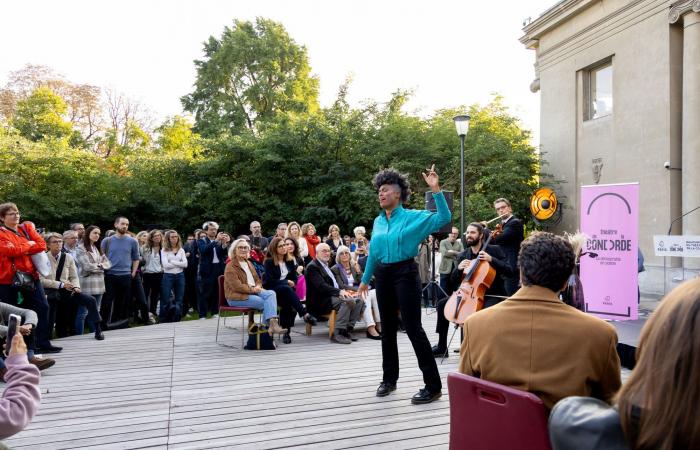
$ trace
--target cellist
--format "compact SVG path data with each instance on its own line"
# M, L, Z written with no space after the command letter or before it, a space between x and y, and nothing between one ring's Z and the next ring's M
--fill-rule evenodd
M502 249L496 245L489 244L486 248L482 248L484 240L484 227L481 223L473 222L468 225L464 234L466 242L466 249L457 256L456 260L457 266L452 272L450 278L450 285L453 291L459 289L464 273L464 269L470 264L474 263L476 259L487 262L496 270L496 276L484 299L484 308L494 305L508 297L504 285L504 278L514 276L515 270L508 261ZM447 343L447 336L450 322L444 316L445 305L449 299L444 299L437 303L437 322L436 331L439 336L438 344L432 347L433 355L442 357L446 355Z

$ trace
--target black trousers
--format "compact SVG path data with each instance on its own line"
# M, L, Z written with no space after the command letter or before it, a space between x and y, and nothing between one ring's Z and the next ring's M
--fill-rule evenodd
M218 277L223 274L223 266L219 264L215 265L212 265L212 272L205 275L200 275L198 279L199 291L198 308L199 318L206 318L208 310L213 315L219 313L218 294Z
M183 315L187 314L189 308L193 308L196 312L198 308L198 300L197 273L197 269L196 267L192 269L189 268L185 270L185 293L183 301Z
M101 313L103 325L105 329L109 328L111 323L111 327L122 327L128 323L129 315L129 306L132 290L131 286L132 282L132 278L130 274L122 275L104 274L106 291L101 302Z
M142 275L140 272L136 272L136 276L133 277L131 283L132 289L132 293L130 300L133 299L134 304L129 301L128 308L129 317L133 316L135 320L139 320L140 315L140 323L147 324L149 320L149 316L148 301L144 291ZM132 309L135 305L136 309Z
M144 273L142 274L143 282L143 291L149 305L149 312L156 315L157 311L157 307L160 296L163 273Z
M50 340L50 333L48 325L49 311L49 306L42 286L39 280L35 280L34 285L35 289L30 292L26 291L22 292L22 304L19 303L19 291L14 285L0 285L0 301L15 306L34 311L38 317L38 323L35 331L36 337L36 347L47 347L51 346Z
M297 314L302 318L306 313L306 309L299 299L294 289L288 286L275 286L272 290L276 293L277 299L277 303L280 308L280 324L282 328L290 329L294 326L295 317Z
M391 264L378 264L375 271L375 280L377 299L382 320L382 332L383 381L389 383L396 383L399 377L399 359L397 342L398 312L400 312L406 332L412 345L421 370L426 388L431 392L439 392L442 387L440 376L432 351L431 345L422 326L421 319L421 284L416 263L412 259Z
M61 309L69 319L68 324L61 323L57 328L57 336L62 337L73 334L72 328L75 321L77 309L78 306L86 306L88 313L87 318L89 323L100 323L101 319L96 303L95 298L90 295L79 293L74 293L65 289L59 289L55 290L47 290L47 298L50 306L49 315L49 330L51 331L56 324L57 317L62 314Z

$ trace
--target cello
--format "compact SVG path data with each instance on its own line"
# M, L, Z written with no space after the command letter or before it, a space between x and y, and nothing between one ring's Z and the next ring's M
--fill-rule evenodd
M451 296L446 303L444 311L444 317L449 321L457 325L462 325L469 316L475 312L483 309L484 301L486 292L493 282L496 276L496 270L486 261L477 258L468 261L468 265L464 269L464 276L459 288ZM479 253L485 249L489 244L492 238L502 232L502 225L498 224L480 248Z

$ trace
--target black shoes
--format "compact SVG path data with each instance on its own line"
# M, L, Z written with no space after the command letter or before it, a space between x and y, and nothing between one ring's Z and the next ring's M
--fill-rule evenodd
M313 326L315 326L317 323L317 319L312 315L308 313L306 313L303 317L304 322L305 322Z
M420 389L419 392L412 397L411 402L413 404L426 404L434 401L441 397L441 391L433 393L426 389Z
M345 331L341 331L340 334L341 334L352 341L353 342L359 341L357 340L359 339L355 337L351 334L349 329Z
M99 323L95 325L95 331L94 338L97 340L104 340L104 336L102 332L100 324Z
M58 353L62 351L62 347L52 346L54 345L49 344L49 346L45 347L41 347L36 349L36 353L44 354L45 352L46 354L53 353Z
M438 347L440 346L436 345L432 347L432 352L433 356L438 357L443 357L447 358L449 355L449 353L446 348Z
M290 344L292 341L289 330L283 335L282 340L284 344Z
M376 396L379 397L383 397L387 396L392 392L396 390L396 385L397 384L393 383L381 382L376 392Z
M373 340L381 340L382 338L381 334L375 335L370 334L367 330L366 335L366 337Z

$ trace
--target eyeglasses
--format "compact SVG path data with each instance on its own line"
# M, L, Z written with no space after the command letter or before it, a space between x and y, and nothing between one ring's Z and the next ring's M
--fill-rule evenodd
M10 212L5 214L5 216L20 216L20 212L18 211L14 211L16 212Z
M242 250L246 251L250 250L250 247L246 246L244 247L240 246L235 248L238 250Z
M276 247L279 248L284 248L288 245L286 244L280 244Z

